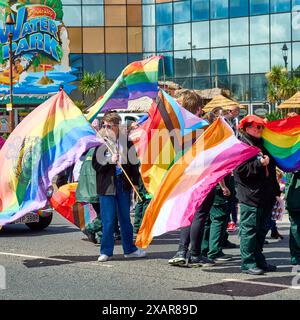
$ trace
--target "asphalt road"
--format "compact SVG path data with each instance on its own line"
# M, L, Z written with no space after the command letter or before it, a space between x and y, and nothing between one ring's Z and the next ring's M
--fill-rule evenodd
M292 271L289 255L288 242L289 223L286 215L283 222L278 223L280 232L284 235L284 240L275 240L267 238L270 243L265 247L265 254L269 261L278 266L278 271L260 276L252 276L240 273L239 248L223 251L234 255L234 260L211 268L189 268L169 266L167 261L175 253L178 243L178 233L174 232L155 239L147 251L148 255L146 259L125 260L123 256L120 242L116 242L114 259L102 264L98 263L99 247L87 241L81 240L86 237L77 229L59 215L55 214L54 220L48 228L41 232L32 232L24 225L11 225L4 228L0 233L0 300L21 299L29 300L34 299L132 299L142 300L155 299L193 300L226 299L271 299L288 300L299 299L300 295L297 285L296 271ZM229 239L238 244L237 231ZM2 279L5 270L6 282ZM294 287L291 286L294 278Z

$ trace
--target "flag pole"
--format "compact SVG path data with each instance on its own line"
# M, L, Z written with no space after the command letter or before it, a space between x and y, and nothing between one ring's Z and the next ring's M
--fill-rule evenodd
M117 163L123 172L125 176L129 182L133 189L136 194L140 200L141 202L142 200L142 199L140 195L136 189L128 175L124 169L119 161L117 161ZM104 138L104 142L107 147L111 153L112 154L114 154L113 150L110 147L107 142L105 138ZM103 137L101 137L102 138L103 140ZM97 134L98 136L98 133Z

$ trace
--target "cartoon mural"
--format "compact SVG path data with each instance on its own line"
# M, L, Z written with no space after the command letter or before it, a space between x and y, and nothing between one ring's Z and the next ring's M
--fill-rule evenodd
M8 32L5 27L6 18L9 13L13 14L15 25L12 41L13 57L13 90L14 94L49 94L58 91L60 86L63 85L66 92L69 93L76 88L72 83L76 79L69 64L69 42L67 30L63 23L63 13L61 0L20 0L16 1L0 0L0 93L9 93L9 55Z

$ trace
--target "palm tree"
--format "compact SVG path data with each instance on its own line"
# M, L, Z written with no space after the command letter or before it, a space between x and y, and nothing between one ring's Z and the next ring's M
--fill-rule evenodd
M266 73L266 77L268 81L268 101L272 103L280 104L284 100L288 99L292 96L298 91L300 90L300 78L296 77L289 78L287 70L281 66L273 66L270 72Z
M92 95L94 100L94 102L97 98L98 91L104 88L106 83L105 76L103 72L99 71L100 72L94 73L84 72L82 80L80 81L79 90L85 95Z
M276 65L272 67L271 71L266 74L266 77L268 81L268 100L272 103L280 103L282 99L282 88L280 87L284 86L285 80L288 80L287 76L287 72L286 69L279 65ZM285 93L286 89L286 88L283 90Z

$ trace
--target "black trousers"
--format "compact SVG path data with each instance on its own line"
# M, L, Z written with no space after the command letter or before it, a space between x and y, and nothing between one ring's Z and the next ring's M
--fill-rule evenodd
M191 244L191 249L190 251L192 256L196 256L200 255L201 251L201 246L204 232L205 224L208 215L213 204L215 192L215 187L209 193L203 202L197 210L193 218L191 225L185 228L182 228L180 232L180 238L179 247L178 251L182 251L187 252L190 244Z

